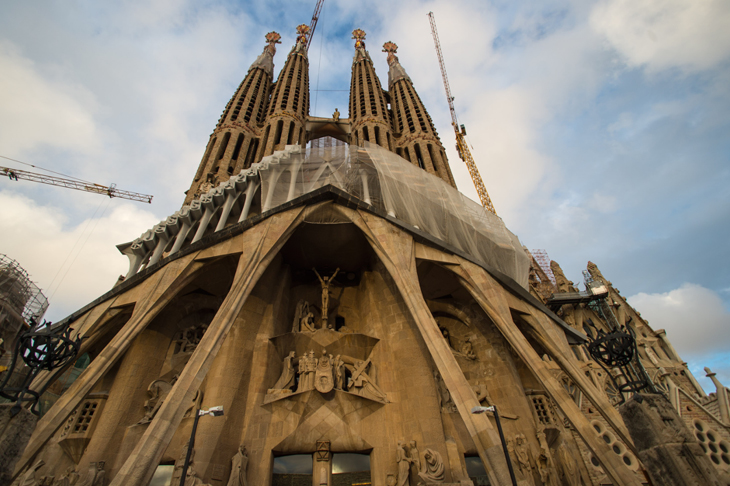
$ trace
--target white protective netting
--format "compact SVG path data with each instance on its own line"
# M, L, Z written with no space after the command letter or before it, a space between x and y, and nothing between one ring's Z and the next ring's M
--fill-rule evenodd
M261 201L264 211L329 184L333 185L407 223L416 227L498 270L527 289L530 261L517 237L506 228L502 220L437 177L417 167L395 154L376 145L365 142L365 147L348 146L318 147L305 150L297 146L287 146L286 150L263 159L258 168L261 179Z

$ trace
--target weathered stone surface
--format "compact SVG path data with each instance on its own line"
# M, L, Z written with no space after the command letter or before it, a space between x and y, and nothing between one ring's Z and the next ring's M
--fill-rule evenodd
M11 409L15 404L2 404L0 407L0 484L10 484L16 463L26 446L35 427L38 417L34 415L28 410L24 408L20 410L21 411L12 417Z
M706 486L721 485L716 471L709 459L667 399L661 395L649 394L637 394L620 408L620 412L628 428L643 464L654 483L669 486L699 485Z

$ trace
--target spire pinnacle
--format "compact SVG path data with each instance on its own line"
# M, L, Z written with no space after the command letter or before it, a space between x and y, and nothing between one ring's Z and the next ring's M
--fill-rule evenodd
M262 69L272 77L274 68L273 59L276 52L276 44L280 44L281 35L274 31L273 31L268 33L265 37L267 44L264 48L262 54L260 54L256 60L251 66L249 70L256 68Z
M298 35L296 39L296 43L292 50L289 54L300 53L303 49L305 56L307 51L306 47L308 42L307 35L310 31L310 27L305 24L299 24L296 28Z
M405 70L401 65L398 58L395 54L397 52L398 46L390 40L383 45L383 52L388 53L387 60L389 67L389 71L388 75L389 81L389 86L401 79L405 78L411 81Z
M364 40L366 36L366 34L363 30L358 28L358 29L353 30L352 35L352 39L356 40L355 44L355 48L358 49L365 49L365 44Z
M388 41L383 46L382 52L388 53L387 62L389 66L394 63L398 63L399 61L397 56L395 55L397 51L398 47L394 42Z

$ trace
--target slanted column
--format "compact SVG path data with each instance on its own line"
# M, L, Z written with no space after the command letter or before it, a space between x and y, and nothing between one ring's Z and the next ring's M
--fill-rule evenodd
M709 367L705 367L706 376L712 380L716 388L716 393L722 422L726 425L730 425L730 404L728 401L728 393L727 389L719 380L716 376L716 373L712 372Z

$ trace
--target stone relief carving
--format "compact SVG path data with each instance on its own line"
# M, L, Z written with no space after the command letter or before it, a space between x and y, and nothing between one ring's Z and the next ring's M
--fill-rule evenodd
M562 473L562 484L569 486L581 486L581 476L579 467L575 459L566 446L567 445L562 440L556 451L556 457Z
M517 434L515 437L515 446L514 448L515 454L519 468L524 479L532 486L534 482L530 460L530 453L528 448L527 441L524 434Z
M376 369L369 359L365 361L357 361L354 366L350 364L346 365L351 373L351 381L348 391L376 401L387 402L387 396L377 385L376 381L377 379Z
M174 354L183 353L192 353L196 348L208 327L207 323L199 325L193 325L181 331L175 336L174 341L175 345Z
M450 413L456 413L457 409L455 404L452 399L450 393L445 384L440 374L437 370L434 370L433 374L436 384L438 393L439 403L443 412Z
M145 414L141 420L137 423L138 425L150 423L168 395L177 379L178 375L175 375L169 383L167 381L159 379L150 383L147 390L150 398L144 402Z
M318 359L315 358L313 349L307 354L305 353L299 360L298 370L299 378L299 384L296 392L311 390L314 389L315 374L316 372Z
M246 475L247 477L248 455L245 446L241 445L236 454L231 458L232 467L227 486L247 486L247 482Z
M306 330L301 326L302 320L310 314L309 307L309 302L303 299L298 301L295 311L292 327L292 332L298 332Z
M551 473L554 469L554 464L552 459L552 455L548 446L545 431L541 430L536 433L540 447L540 453L537 458L536 464L541 480L544 485L554 485L554 477Z
M444 482L444 465L443 460L439 452L433 450L429 448L425 450L423 458L424 460L422 469L418 476L426 483L440 482Z
M328 393L334 388L333 369L333 359L331 354L327 355L325 350L323 350L322 354L317 363L315 375L315 388L322 393Z
M69 466L66 471L59 479L57 486L75 486L78 482L81 476L78 474L73 466Z
M421 466L420 456L419 452L417 448L417 444L415 440L411 440L410 443L410 450L409 454L412 470L413 468L413 477L417 478L422 471Z
M89 467L88 473L86 477L83 482L79 483L82 486L105 486L106 478L105 461L101 461L97 462L90 462Z

